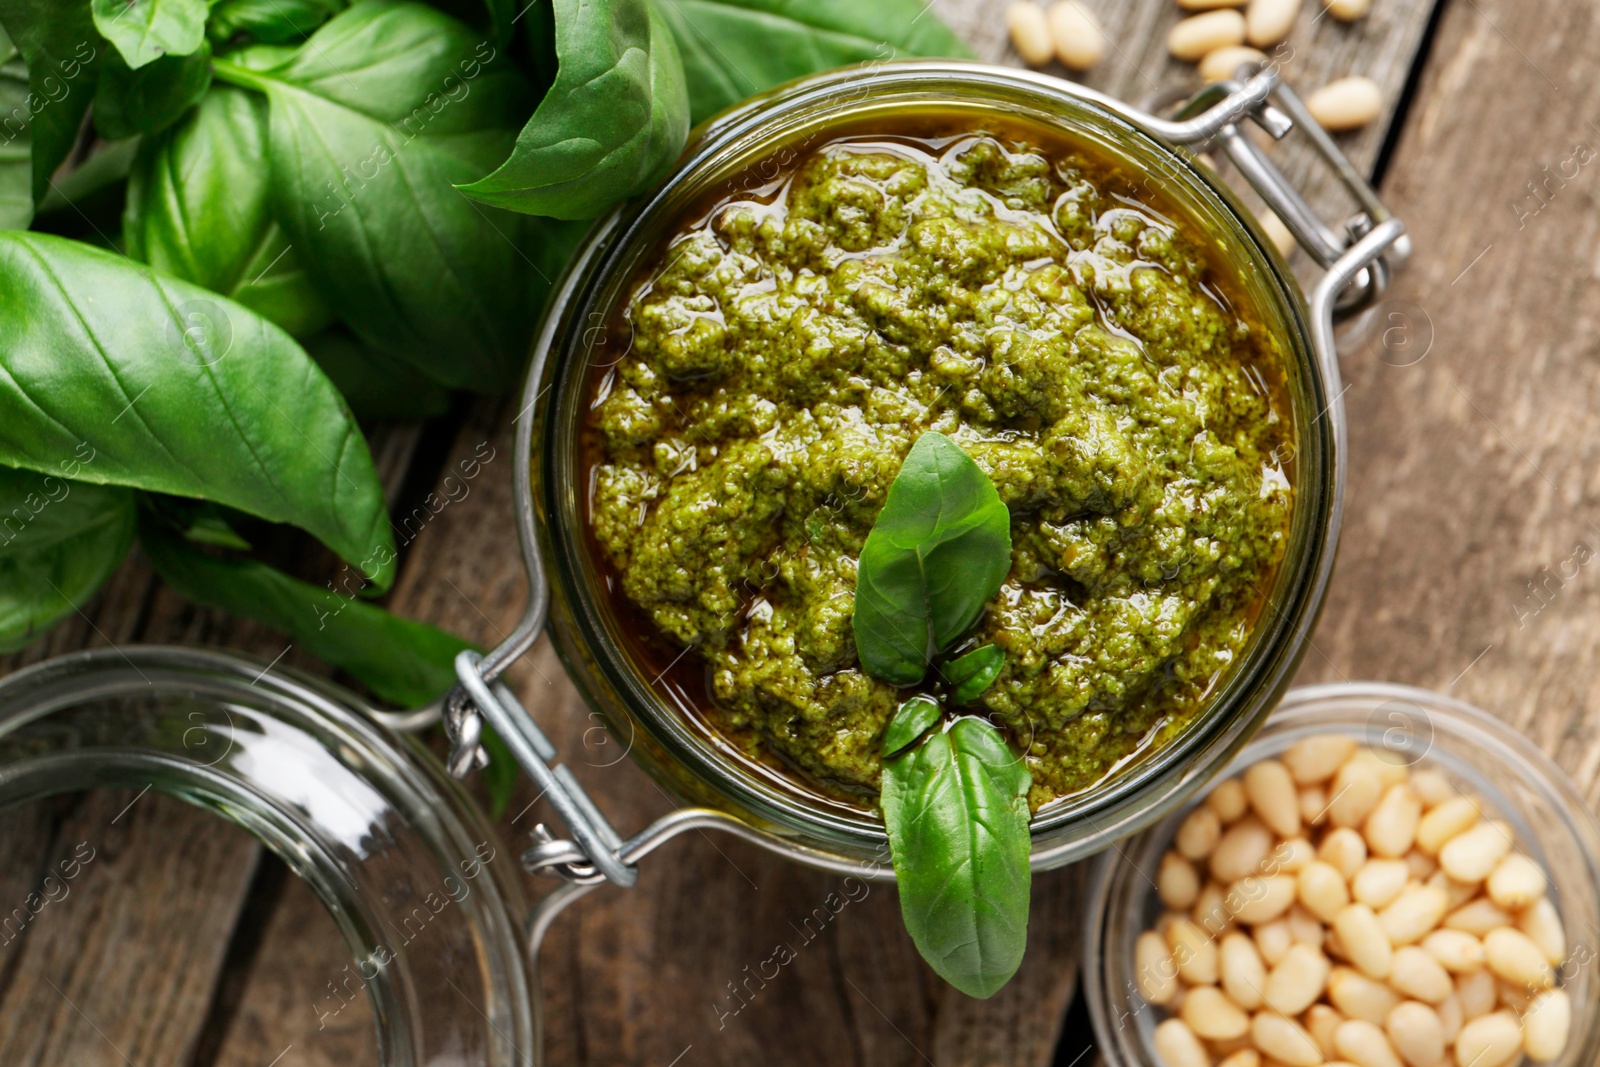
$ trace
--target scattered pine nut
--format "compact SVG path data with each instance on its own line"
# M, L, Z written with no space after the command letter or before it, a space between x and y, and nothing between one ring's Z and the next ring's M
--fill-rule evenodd
M1337 80L1316 90L1306 97L1305 104L1312 117L1326 130L1333 132L1347 131L1362 127L1378 117L1382 106L1382 94L1375 82L1366 77L1354 76Z
M1011 41L1014 49L1026 64L1032 67L1043 67L1053 59L1055 48L1045 10L1030 0L1013 0L1007 11L1007 22Z
M1083 72L1095 66L1103 57L1106 46L1104 35L1095 17L1077 0L1054 0L1047 12L1047 19L1057 59L1070 70Z
M1250 0L1246 10L1247 41L1257 48L1270 47L1285 39L1292 28L1300 8L1300 0Z
M1183 19L1170 30L1167 41L1169 51L1174 58L1195 63L1217 49L1244 44L1246 29L1245 17L1233 9L1217 9Z
M1216 49L1205 55L1199 62L1198 71L1204 81L1213 82L1234 78L1242 66L1253 63L1264 63L1267 59L1266 55L1258 49L1244 45L1234 45Z
M1348 22L1357 20L1367 15L1370 10L1372 0L1325 0L1325 6L1329 14L1339 20Z

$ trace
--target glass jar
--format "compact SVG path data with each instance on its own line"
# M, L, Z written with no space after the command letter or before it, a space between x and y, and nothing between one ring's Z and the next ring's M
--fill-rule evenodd
M339 686L227 654L162 646L76 653L29 667L0 681L0 811L55 795L100 788L150 789L205 807L259 839L310 885L345 937L360 988L350 988L349 974L329 975L350 998L364 989L371 1004L380 1058L385 1067L427 1067L434 1064L526 1065L539 1045L540 1017L523 925L527 916L514 854L418 740L387 731L358 697Z
M1600 948L1600 828L1573 781L1515 729L1484 712L1439 693L1377 682L1304 687L1291 692L1263 729L1223 773L1229 773L1283 752L1298 739L1319 734L1342 734L1415 771L1430 767L1443 773L1464 793L1480 797L1486 812L1512 825L1517 849L1542 866L1549 876L1549 894L1567 930L1569 955L1557 978L1572 998L1572 1030L1567 1049L1552 1067L1586 1067L1600 1061L1600 980L1592 965ZM1102 856L1090 874L1082 980L1102 1062L1109 1067L1163 1067L1153 1051L1152 1035L1163 1011L1144 1003L1134 987L1134 941L1161 913L1151 876L1187 810L1179 810Z
M1178 803L1248 739L1288 685L1321 602L1337 537L1342 416L1332 352L1320 353L1313 317L1281 258L1241 202L1186 150L1157 135L1175 129L1067 82L1013 70L963 64L917 62L807 78L734 110L705 127L662 188L608 218L592 232L561 284L539 345L523 408L533 412L531 484L537 559L549 581L550 632L578 688L657 777L681 798L731 813L766 832L772 845L798 859L800 850L860 860L883 856L887 834L875 812L826 800L754 764L677 704L677 698L629 655L623 622L611 609L582 513L580 431L587 412L587 373L630 283L703 195L785 149L804 148L843 126L885 128L927 111L1035 123L1156 182L1232 272L1281 351L1296 442L1293 479L1297 494L1287 550L1245 652L1189 723L1156 751L1135 758L1090 790L1044 808L1032 823L1034 865L1044 869L1070 862L1147 823Z

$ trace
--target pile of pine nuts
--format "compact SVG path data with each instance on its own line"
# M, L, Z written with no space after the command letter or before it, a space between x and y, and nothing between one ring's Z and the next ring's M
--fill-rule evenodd
M1301 8L1301 0L1176 0L1187 15L1170 30L1166 44L1172 57L1196 64L1206 82L1230 78L1246 63L1268 61L1265 51L1287 39ZM1014 49L1029 66L1043 67L1054 59L1073 72L1084 72L1099 64L1106 51L1106 38L1099 22L1081 0L1055 0L1044 8L1033 0L1015 0L1008 9L1007 22ZM1381 113L1382 97L1377 84L1365 77L1345 77L1313 91L1306 99L1307 109L1324 128L1333 131L1352 130L1368 124ZM1372 0L1322 0L1328 14L1341 21L1355 21L1367 15Z
M1573 1004L1556 977L1567 956L1566 936L1540 866L1515 850L1510 825L1490 818L1436 769L1412 771L1345 737L1327 734L1298 741L1278 759L1265 759L1217 786L1181 823L1155 877L1164 914L1135 941L1135 985L1144 999L1169 1013L1153 1033L1163 1067L1505 1067L1523 1055L1535 1062L1554 1061L1567 1046Z

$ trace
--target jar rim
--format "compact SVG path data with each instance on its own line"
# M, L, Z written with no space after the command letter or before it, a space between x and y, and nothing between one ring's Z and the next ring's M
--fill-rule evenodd
M1262 616L1240 663L1227 672L1207 706L1156 751L1072 798L1047 806L1032 823L1036 869L1069 863L1150 822L1204 782L1207 768L1225 759L1247 740L1285 690L1321 603L1336 536L1335 433L1303 299L1282 258L1232 191L1134 118L1133 110L1080 86L1009 68L950 61L892 61L799 79L729 111L703 127L673 174L658 190L606 216L591 232L553 299L527 388L539 411L530 476L540 553L551 581L551 633L569 672L593 709L635 743L646 767L686 799L727 809L770 831L776 850L810 863L788 846L795 839L856 858L884 855L886 836L880 820L866 811L833 811L751 769L723 743L690 725L633 666L601 601L578 514L576 443L582 372L594 350L594 334L643 254L699 193L794 139L797 129L818 131L907 108L938 104L998 110L1045 124L1138 171L1160 166L1166 192L1216 225L1211 235L1239 256L1241 279L1257 287L1262 320L1275 329L1289 382L1300 455L1290 541Z

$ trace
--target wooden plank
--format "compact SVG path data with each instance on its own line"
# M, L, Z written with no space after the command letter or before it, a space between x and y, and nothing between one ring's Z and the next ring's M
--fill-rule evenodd
M1546 0L1474 0L1446 8L1419 97L1399 142L1385 193L1412 229L1417 254L1383 311L1391 345L1379 334L1346 358L1351 469L1343 544L1328 606L1303 672L1306 679L1385 678L1444 690L1504 717L1549 752L1600 801L1600 515L1600 367L1592 325L1600 313L1600 214L1597 207L1600 89L1588 69L1600 45L1595 6Z
M48 900L6 948L6 996L0 1015L0 1061L20 1067L69 1063L83 1067L187 1063L259 850L252 839L208 813L164 796L119 790L89 793L52 835L35 890ZM44 889L47 870L58 888ZM163 848L147 847L158 838Z

